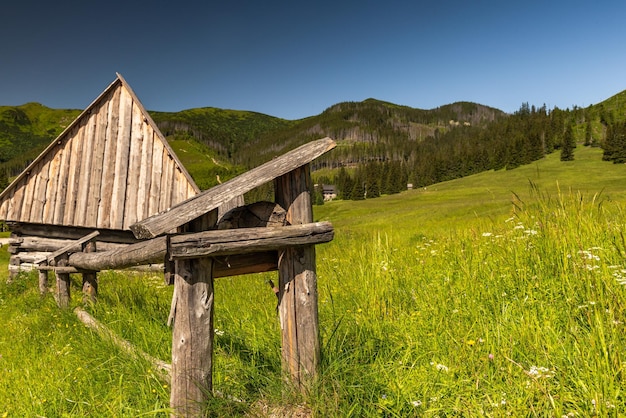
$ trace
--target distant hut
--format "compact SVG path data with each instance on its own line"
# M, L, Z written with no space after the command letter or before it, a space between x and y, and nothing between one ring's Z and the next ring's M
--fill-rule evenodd
M12 233L13 240L9 249L12 254L10 270L17 271L21 265L41 256L41 252L52 251L64 242L55 240L77 239L95 230L100 231L99 242L131 242L135 239L129 229L130 225L167 209L198 193L199 189L169 145L126 81L118 73L116 80L112 83L0 194L0 219L5 220ZM46 246L43 239L28 240L28 236L45 238Z

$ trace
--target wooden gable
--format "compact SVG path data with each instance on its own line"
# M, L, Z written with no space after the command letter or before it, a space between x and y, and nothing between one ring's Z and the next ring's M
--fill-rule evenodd
M118 73L116 80L0 194L0 219L17 222L122 230L128 230L132 224L163 211L197 194L199 189L125 80Z

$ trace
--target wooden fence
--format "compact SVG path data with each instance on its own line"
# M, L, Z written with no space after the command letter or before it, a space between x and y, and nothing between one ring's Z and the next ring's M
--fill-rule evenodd
M333 240L334 231L330 222L313 222L310 168L311 161L335 147L335 142L328 137L304 145L222 184L190 198L166 211L137 222L130 227L139 242L127 245L109 246L103 251L97 247L100 231L96 230L77 240L68 240L62 247L33 262L40 271L40 282L45 287L48 271L56 271L56 295L59 306L68 307L70 298L69 274L82 272L84 297L94 301L97 293L97 270L118 269L163 262L166 278L174 287L170 319L173 323L170 403L175 416L196 416L200 414L200 407L212 390L212 377L214 278L242 274L278 270L278 308L282 334L282 360L285 376L298 388L305 388L318 371L320 352L317 305L317 286L315 245ZM275 188L275 202L257 204L233 210L218 223L218 211L240 202L244 193L273 180ZM254 223L246 218L246 213L253 213Z

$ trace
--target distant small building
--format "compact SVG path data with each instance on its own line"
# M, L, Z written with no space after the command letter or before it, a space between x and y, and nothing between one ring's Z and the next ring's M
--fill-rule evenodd
M407 183L407 190L412 190L413 188L413 184L411 183Z
M332 200L337 197L337 189L335 185L322 185L322 191L324 199L324 201L328 201Z

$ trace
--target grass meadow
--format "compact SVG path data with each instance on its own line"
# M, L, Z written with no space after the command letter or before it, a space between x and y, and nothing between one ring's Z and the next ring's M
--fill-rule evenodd
M322 360L320 376L305 396L298 395L281 385L280 338L275 297L267 283L276 273L216 279L214 389L220 393L206 406L210 416L420 417L558 417L623 417L626 410L626 237L626 166L601 162L601 150L578 147L573 162L560 162L557 153L535 164L508 171L489 172L421 189L361 202L334 201L315 208L315 220L331 220L335 226L335 240L317 247L317 261ZM36 275L23 274L9 286L0 280L0 417L168 416L169 385L150 364L123 351L109 340L84 327L71 311L58 310L51 294L42 299L38 293ZM99 302L88 310L118 335L151 355L169 362L172 331L166 325L172 291L158 275L101 273ZM79 280L76 276L72 304L80 306ZM6 267L8 256L2 249L0 267Z

